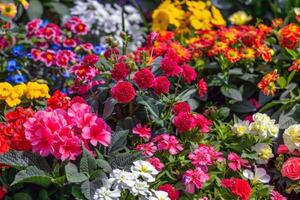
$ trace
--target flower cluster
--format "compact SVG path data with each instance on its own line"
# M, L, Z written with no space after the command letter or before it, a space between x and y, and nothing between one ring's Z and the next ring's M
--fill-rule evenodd
M83 99L74 97L71 101L67 109L62 109L66 106L59 108L50 108L47 110L38 111L24 123L25 131L25 136L32 146L32 151L37 153L45 157L51 154L56 158L62 160L75 160L81 153L81 144L84 144L88 150L90 144L96 147L98 143L107 147L111 141L111 131L108 125L102 119L92 112L90 106L86 104ZM56 96L52 97L56 99Z
M13 86L10 84L6 82L1 82L0 85L0 98L1 100L6 102L8 106L13 107L18 106L21 102L21 98L24 97L29 100L44 98L49 98L49 89L47 85L45 84L41 84L37 82L29 82L26 84L20 84Z

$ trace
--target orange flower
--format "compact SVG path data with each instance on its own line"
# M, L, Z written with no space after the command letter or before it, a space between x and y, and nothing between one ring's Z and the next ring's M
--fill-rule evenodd
M266 34L267 34L271 33L272 29L273 28L266 25L261 23L261 24L258 25L259 30Z
M191 54L188 49L184 47L178 43L176 42L172 42L170 45L170 46L174 51L178 57L180 62L184 62L188 61L191 57Z
M300 71L300 59L296 59L298 60L293 61L292 65L288 68L288 72L289 71L295 70L296 72Z
M258 56L259 56L266 62L271 62L272 60L272 58L273 50L264 45L260 45L256 48L257 52Z
M276 18L272 20L272 25L274 28L278 28L282 26L283 24L283 20L280 18Z
M241 58L238 51L237 51L233 49L229 49L225 52L225 56L227 60L233 63L234 63L240 60Z
M279 30L280 37L279 35L279 37L281 45L285 47L290 49L294 49L298 43L298 42L300 38L300 27L297 25L293 23L292 23L288 25Z
M235 28L231 28L225 29L226 28L222 29L221 29L219 33L220 40L227 43L232 45L236 43L238 39L238 32Z
M278 80L279 76L277 72L277 70L275 70L265 75L257 85L265 95L274 95L276 91L275 81Z
M17 9L14 3L0 3L0 10L2 15L6 17L13 18L15 17L17 13Z
M243 59L250 60L255 59L255 57L256 53L254 49L249 47L247 47L242 49L241 48L241 52L240 54Z

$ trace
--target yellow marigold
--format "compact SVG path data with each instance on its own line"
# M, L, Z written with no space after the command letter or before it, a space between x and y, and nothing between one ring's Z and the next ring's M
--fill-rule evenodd
M19 98L9 97L5 99L5 101L8 105L10 107L14 107L21 103L21 100Z
M6 17L13 18L15 17L17 13L17 9L14 3L0 3L0 10L2 15Z
M27 85L27 89L25 94L26 98L31 99L44 98L48 98L50 97L49 93L49 89L47 85L45 84L40 84L36 82L28 82Z
M22 83L23 84L19 84L15 86L14 87L14 92L18 94L19 97L23 96L25 92L27 89L26 85Z
M19 0L19 1L27 11L28 7L29 9L29 4L27 0Z
M212 10L211 8L213 19L212 17L211 23L217 26L225 26L226 24L226 22L222 15L222 14L219 9L218 9L214 6L212 6Z
M199 30L211 29L211 24L210 22L211 18L211 14L209 10L199 10L198 12L194 12L193 15L191 15L189 19L190 21L190 23L194 29Z
M1 82L0 85L0 99L3 100L4 100L11 95L11 94L14 90L13 86L10 86L12 85L6 82Z
M234 13L229 17L229 20L232 24L237 25L241 25L245 24L251 20L252 18L252 16L248 15L247 14L245 11L238 11Z
M184 11L180 8L182 7L177 7L169 0L168 0L159 5L161 6L159 6L157 9L155 9L152 15L153 22L152 26L152 30L155 31L159 32L162 31L167 30L168 25L173 25L177 27L181 26L180 25L180 20L182 20L184 16Z
M204 10L206 8L206 4L204 2L200 1L196 2L197 1L187 1L186 4L188 6L188 10L192 12L198 12L200 10Z

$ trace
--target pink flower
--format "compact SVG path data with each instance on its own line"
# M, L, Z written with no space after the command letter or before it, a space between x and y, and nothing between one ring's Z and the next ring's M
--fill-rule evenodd
M111 134L110 130L106 124L102 119L97 117L95 121L91 121L90 125L83 128L82 131L82 137L85 139L90 140L90 143L94 146L96 146L98 142L99 143L105 146L108 146L111 142Z
M197 75L197 74L194 68L186 64L185 63L182 67L183 70L181 74L183 78L185 81L186 82L189 84L191 84L195 79L196 81Z
M241 167L249 167L248 161L243 159L235 153L231 153L228 155L228 159L230 162L228 163L228 167L234 171L237 171L241 169Z
M167 77L163 76L159 76L155 78L153 82L152 88L157 95L164 94L168 93L170 88L171 83L170 82Z
M270 199L273 200L287 200L287 198L283 196L278 192L274 190L270 193Z
M157 146L159 150L168 150L171 155L175 155L179 153L179 152L183 150L183 145L179 143L176 137L168 134L162 134L158 136L157 136L154 138L153 138L152 142L157 142Z
M194 115L190 113L185 112L181 112L174 118L173 123L177 129L179 133L188 132L195 128L197 125Z
M200 114L195 114L197 115L194 115L196 123L200 131L204 133L208 133L210 130L210 126L212 125L212 121L206 118L204 118L206 117Z
M202 184L209 180L209 175L202 170L202 169L198 167L194 169L196 170L189 170L184 173L183 178L183 182L185 185L186 186L185 191L192 194L195 193L195 188L200 189L202 188Z
M127 64L120 62L122 63L119 63L115 64L111 72L111 77L115 80L117 81L125 79L128 74L129 76L130 70L126 65Z
M73 103L68 110L68 114L71 118L72 117L78 128L82 129L83 127L88 126L90 125L90 121L96 121L97 116L96 115L91 113L91 110L89 105L85 103Z
M150 88L154 85L153 84L155 78L153 74L149 69L144 68L135 73L133 79L136 84L137 84L140 89L145 89Z
M47 50L41 53L41 55L40 60L48 66L48 67L55 64L55 60L56 56L55 52L52 50Z
M168 77L171 76L175 76L179 75L182 71L182 68L177 64L176 60L173 59L168 57L165 57L161 62L161 68L166 76Z
M142 126L141 124L137 124L135 128L133 128L133 134L135 134L142 138L149 139L151 136L151 128L149 128L146 126Z
M188 157L191 161L194 166L198 167L202 166L206 166L213 165L215 161L221 161L223 160L222 153L215 150L214 147L202 144L199 144L199 147L194 151L190 153Z
M199 92L199 96L202 97L207 93L207 84L203 78L199 80L198 85Z
M157 150L157 148L153 142L149 142L151 143L140 144L135 147L135 150L143 151L143 155L146 156L153 156L154 154Z
M174 105L172 110L175 115L177 115L182 112L187 112L188 114L191 110L191 109L188 103L184 102L178 102L175 104Z
M157 158L155 157L151 157L153 158L149 158L146 160L156 168L156 170L160 171L164 168L164 164Z

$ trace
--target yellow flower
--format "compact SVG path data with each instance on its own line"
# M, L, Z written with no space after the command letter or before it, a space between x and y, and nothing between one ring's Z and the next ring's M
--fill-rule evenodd
M204 10L206 8L206 4L204 2L200 1L199 2L193 1L187 1L186 4L188 6L188 10L192 12L198 11L200 10Z
M164 2L153 12L152 17L153 21L152 28L153 31L158 31L158 32L162 31L167 30L169 24L179 28L180 24L180 20L182 20L184 16L184 11L180 8L182 7L177 7L169 0L168 0Z
M19 84L15 86L14 87L14 92L18 94L19 97L23 96L27 88L25 84L21 83L23 84Z
M1 82L0 85L0 99L3 100L4 100L11 95L11 94L14 90L14 89L9 83L5 82Z
M240 11L233 13L229 18L229 20L232 24L237 25L241 25L245 24L251 20L252 18L252 16L248 15L247 14L245 11Z
M27 89L25 94L27 99L31 99L44 98L48 98L50 97L49 93L49 89L47 85L45 84L40 84L36 82L28 82L27 85Z
M29 9L29 4L27 0L19 0L19 1L27 11L28 7Z
M5 101L8 105L10 107L14 107L21 103L21 100L18 98L9 97L5 99Z
M211 8L213 19L212 18L211 23L217 26L225 26L226 24L226 22L223 17L219 9L218 9L214 6L212 6L212 10Z
M15 17L17 13L17 9L14 3L0 3L0 10L2 15L6 17L13 18Z
M194 14L189 17L190 23L194 29L199 30L211 29L211 24L210 22L211 18L211 14L209 10L200 10L202 11L197 11L193 13Z

